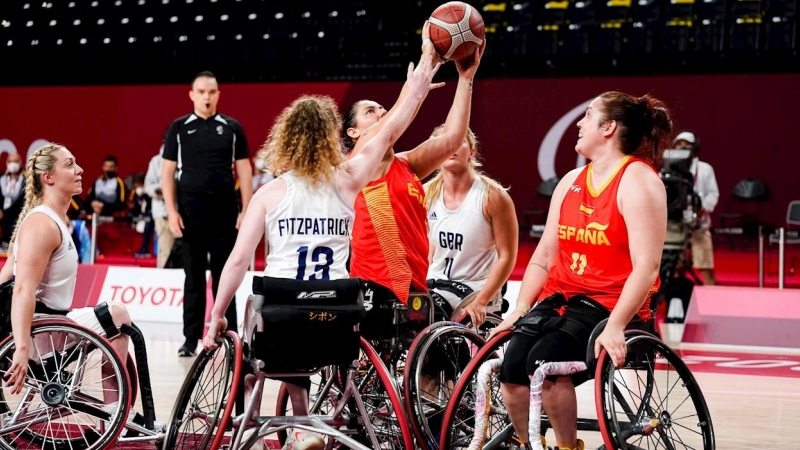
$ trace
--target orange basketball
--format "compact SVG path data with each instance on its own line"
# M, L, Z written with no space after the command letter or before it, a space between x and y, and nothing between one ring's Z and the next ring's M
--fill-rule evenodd
M463 2L453 1L443 4L435 9L429 19L430 25L430 37L438 55L445 59L458 61L472 55L475 50L482 44L485 36L484 22L477 9Z

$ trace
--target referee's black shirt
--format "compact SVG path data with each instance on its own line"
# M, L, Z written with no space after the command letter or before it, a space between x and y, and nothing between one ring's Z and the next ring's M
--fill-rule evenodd
M204 119L192 113L173 121L166 133L163 156L165 160L177 161L178 190L182 198L190 197L235 196L235 184L232 166L234 160L249 159L248 145L241 125L233 118L218 113L208 119Z

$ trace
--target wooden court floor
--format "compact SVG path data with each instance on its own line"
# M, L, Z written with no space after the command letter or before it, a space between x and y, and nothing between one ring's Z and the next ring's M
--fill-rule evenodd
M800 449L800 432L797 427L800 422L800 351L771 352L766 349L733 352L729 349L693 347L687 350L684 359L690 366L703 391L710 410L716 436L717 450L769 449ZM177 358L177 349L182 344L181 326L150 323L137 323L145 335L158 420L167 421L183 379L190 369L194 358ZM595 417L591 382L578 388L579 416L584 417ZM266 388L262 411L264 415L274 414L278 382L270 381ZM683 349L669 337L679 336L681 325L669 325L670 329L662 329L662 335L673 348ZM587 444L587 448L597 448L600 444L600 436L594 433L579 435Z

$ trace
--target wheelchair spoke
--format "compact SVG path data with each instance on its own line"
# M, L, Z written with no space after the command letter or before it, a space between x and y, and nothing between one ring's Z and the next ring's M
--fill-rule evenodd
M677 355L662 342L653 336L639 335L629 339L629 351L638 355L645 355L642 362L634 364L637 368L643 366L647 369L645 377L637 370L637 387L630 386L626 378L617 376L618 372L612 366L607 358L604 362L608 368L606 372L604 384L606 392L604 399L610 403L602 406L603 412L600 417L610 423L608 429L619 446L628 449L651 448L703 450L714 450L713 432L707 407L692 375ZM635 409L627 401L641 402ZM621 422L622 417L628 418L629 422ZM627 395L619 390L628 389ZM636 417L632 416L633 411L637 411Z

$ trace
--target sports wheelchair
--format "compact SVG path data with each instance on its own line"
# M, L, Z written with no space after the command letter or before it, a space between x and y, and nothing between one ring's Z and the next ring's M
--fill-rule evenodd
M8 386L0 386L0 449L34 448L75 449L88 450L107 448L121 442L158 442L164 438L163 430L154 430L155 414L144 337L135 325L124 325L117 331L131 337L135 351L135 359L129 354L125 365L107 339L65 317L54 315L37 316L32 320L28 370L21 393L12 395ZM0 344L0 374L4 375L11 366L16 348L10 325L10 283L0 287L0 329L3 338ZM144 413L128 423L129 410L140 393ZM104 399L110 391L116 391L117 400L110 403Z
M662 448L670 450L681 448L713 450L715 446L713 427L708 409L699 386L680 356L658 338L652 321L626 330L627 357L623 367L616 369L605 349L594 359L594 342L606 324L604 320L592 331L585 361L543 364L531 378L531 397L528 431L532 449L544 449L544 433L551 425L541 409L542 384L546 376L572 374L584 370L594 377L594 397L597 419L578 418L577 430L600 432L603 444L598 449L625 449ZM493 375L500 370L505 347L514 331L508 330L497 334L479 350L456 385L450 402L445 410L439 444L440 448L495 449L517 449L520 445L504 407L499 381Z
M219 347L212 351L201 351L182 387L168 426L163 449L218 449L226 438L225 431L232 431L230 448L235 450L249 448L260 438L292 428L320 433L345 446L356 449L412 449L413 442L395 383L383 361L371 344L360 336L359 325L365 314L362 280L308 281L255 277L253 281L253 294L247 301L242 341L231 331L218 338ZM309 416L291 416L285 413L269 417L259 417L255 408L260 402L266 377L285 379L289 377L312 377ZM254 390L235 417L231 418L237 395L242 388L245 371L255 378ZM246 440L244 431L256 428Z

